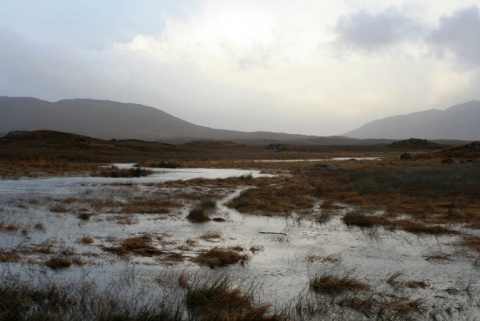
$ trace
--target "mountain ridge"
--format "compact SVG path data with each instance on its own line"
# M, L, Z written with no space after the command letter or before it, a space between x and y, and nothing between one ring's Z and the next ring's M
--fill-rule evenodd
M480 101L473 101L453 106L443 111L435 109L404 115L393 116L371 122L346 134L339 136L319 136L271 132L265 131L245 132L223 129L216 129L194 124L167 113L157 108L133 103L122 103L109 100L82 99L67 99L51 102L31 97L14 97L0 96L0 133L5 134L11 131L51 130L72 133L106 140L113 139L138 139L148 141L160 141L179 144L199 140L228 140L243 144L261 145L273 142L309 145L361 145L388 144L395 140L405 139L413 137L450 141L455 140L480 140L480 127L475 125L480 121ZM443 128L440 135L432 135L416 130L432 122ZM452 129L445 120L444 114L450 120L457 120L458 124ZM467 117L461 116L465 111L476 115ZM445 128L450 128L448 135L443 135ZM400 128L403 132L394 130Z
M444 110L434 109L416 112L408 114L392 116L370 122L358 128L343 134L344 136L361 139L373 138L394 139L407 139L411 137L420 137L426 139L445 139L476 140L480 139L480 112L480 101L475 100L470 101L452 106Z
M30 97L13 97L1 96L0 101L0 132L5 134L11 131L17 131L50 130L73 133L106 140L113 139L137 139L149 141L160 141L182 143L198 140L229 140L241 143L254 144L263 144L271 142L294 143L304 143L312 139L317 141L323 138L318 136L269 132L265 131L247 132L211 128L194 124L181 119L156 108L139 104L114 102L109 100L79 99L68 99L52 102ZM362 142L355 139L340 137L328 137L329 144L349 144L358 145Z

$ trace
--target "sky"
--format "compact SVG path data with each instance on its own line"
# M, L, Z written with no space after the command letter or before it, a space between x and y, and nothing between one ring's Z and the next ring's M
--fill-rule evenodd
M136 103L155 107L182 119L206 127L247 131L270 131L324 136L339 135L376 119L430 109L445 109L453 105L480 98L480 5L478 0L381 0L343 0L329 1L307 0L136 0L2 0L0 6L0 96L27 96L52 101L76 98L92 98Z

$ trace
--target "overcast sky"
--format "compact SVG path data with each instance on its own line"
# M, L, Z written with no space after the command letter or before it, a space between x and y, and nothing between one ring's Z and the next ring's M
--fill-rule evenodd
M51 101L74 98L93 98L138 103L156 107L182 119L208 127L252 131L258 130L321 135L341 134L376 119L434 108L444 109L452 105L480 98L480 7L478 0L430 0L424 1L402 0L343 0L329 1L307 0L81 0L3 0L0 5L0 96L31 96Z

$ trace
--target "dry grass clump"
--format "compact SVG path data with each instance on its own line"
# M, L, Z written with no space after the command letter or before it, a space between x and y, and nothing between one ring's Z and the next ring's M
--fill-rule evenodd
M93 285L58 285L51 281L46 284L40 282L22 281L14 277L0 281L0 321L61 321L65 320L74 321L88 320L111 321L178 321L186 320L182 317L183 311L180 307L180 303L173 300L159 300L154 304L150 303L149 298L141 293L136 294L133 300L127 300L111 289L99 290Z
M257 214L269 216L276 215L286 215L294 211L302 213L312 208L315 200L311 197L313 189L308 182L296 177L292 178L280 179L270 182L265 180L263 184L256 185L258 187L243 191L239 196L229 202L227 205L241 212Z
M185 256L181 253L172 252L167 254L163 257L162 258L163 261L168 262L175 263L182 262L185 260Z
M50 210L51 212L58 213L65 213L70 211L71 210L64 205L62 204L58 204L56 205L51 207Z
M308 263L320 262L324 263L328 262L329 263L334 263L338 262L342 259L341 258L339 254L321 255L310 252L304 256L302 260Z
M480 252L480 237L476 236L464 236L462 240L458 243L458 245L463 246L475 251Z
M198 237L201 239L205 240L220 239L222 237L222 233L215 231L209 231ZM194 243L193 245L195 245Z
M151 244L152 240L151 236L145 235L140 236L132 237L123 240L121 244L122 245L110 247L103 247L104 250L120 255L134 254L149 257L162 254L163 252Z
M229 248L215 247L209 250L202 250L194 260L196 263L213 268L222 267L228 265L239 263L243 265L250 259L249 255L240 253L236 250Z
M331 295L336 295L348 291L370 291L370 286L358 280L344 276L340 277L335 275L329 274L319 274L310 279L310 288L317 293L321 293Z
M77 217L78 218L85 221L91 220L89 219L95 214L87 212L86 212L82 212L78 214Z
M139 213L148 214L165 213L169 213L172 209L181 207L183 205L180 203L172 200L168 198L164 199L159 198L141 197L136 197L129 200L128 203L123 206L119 212L128 214Z
M3 221L0 221L0 231L13 232L15 232L19 230L20 229L19 225L11 223L7 223Z
M243 291L239 288L232 287L226 279L221 279L210 284L206 283L197 284L189 287L185 299L187 309L191 320L208 321L265 321L286 320L283 316L268 314L269 305L265 304L255 304L252 291Z
M383 215L382 216L370 215L362 210L355 210L346 214L342 219L347 226L355 226L363 228L370 228L376 226L383 226L390 230L401 229L407 232L415 234L447 235L458 234L458 232L449 228L448 227L436 224L432 225L428 225L417 220L393 220Z
M93 173L94 176L110 177L115 178L127 178L140 177L147 176L153 173L153 171L140 168L141 167L135 167L127 169L120 169L114 166L112 166L107 169L105 169L97 173Z
M94 238L89 235L84 235L84 236L80 238L80 242L86 244L90 244L94 243Z
M73 263L72 259L65 257L55 257L51 258L43 264L50 268L56 270L60 269L64 269L70 267Z
M264 250L264 247L260 245L254 245L249 248L249 252L250 251L254 254L258 253L259 252Z
M423 302L421 299L412 300L402 296L380 294L376 294L366 297L352 297L342 298L336 302L340 307L344 307L352 309L361 313L369 320L423 320L422 316L424 311Z
M437 235L454 234L458 234L458 232L447 227L439 225L425 225L424 223L408 220L403 220L395 222L401 229L408 232L415 234L428 234Z
M19 262L21 258L20 256L13 251L3 250L5 249L0 248L0 262Z
M34 229L40 231L45 232L46 230L45 225L42 223L37 223L34 225Z
M199 205L190 210L189 214L187 215L187 219L191 222L196 223L200 223L208 221L210 221L210 218L209 211L213 210L216 206L216 203L212 200L208 199L202 201Z
M342 219L344 223L348 226L355 226L364 228L368 228L372 227L376 225L387 225L391 223L386 217L380 216L368 215L365 211L359 210L353 210L355 211L348 212Z
M401 273L397 272L398 273L394 273L387 278L386 283L396 289L405 287L414 289L419 288L425 288L430 285L427 281L421 280L404 280L400 279Z

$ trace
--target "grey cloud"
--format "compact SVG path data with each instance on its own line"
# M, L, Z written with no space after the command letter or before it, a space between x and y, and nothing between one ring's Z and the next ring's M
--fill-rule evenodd
M338 43L367 50L373 50L397 43L405 39L421 33L422 27L418 22L401 13L398 9L390 8L380 13L372 14L365 11L361 11L348 16L344 16L340 18L335 28L339 37L337 40Z
M452 16L444 16L440 19L438 27L431 32L427 38L427 42L438 56L443 57L448 53L452 54L459 66L468 67L480 67L480 11L478 7L469 7L456 11Z

